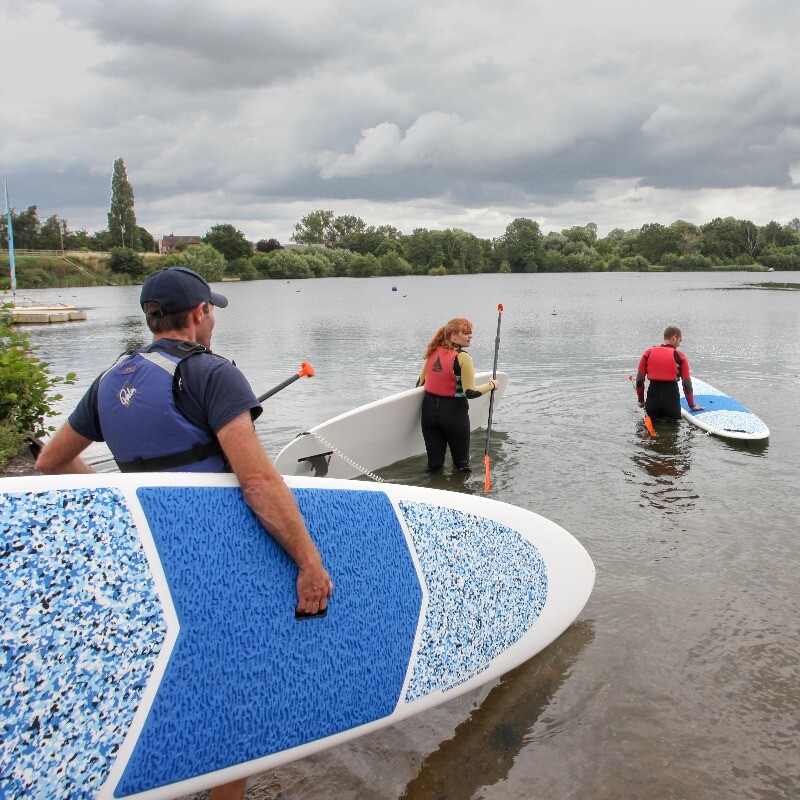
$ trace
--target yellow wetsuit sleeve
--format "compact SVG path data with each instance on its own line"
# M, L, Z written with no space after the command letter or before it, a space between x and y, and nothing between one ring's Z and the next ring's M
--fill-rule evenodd
M427 361L423 363L423 364L416 386L417 387L423 386L425 382L425 377L426 367Z
M493 389L493 384L489 382L476 387L475 382L475 376L473 360L468 353L461 351L457 357L461 370L461 385L465 396L469 398L484 394Z

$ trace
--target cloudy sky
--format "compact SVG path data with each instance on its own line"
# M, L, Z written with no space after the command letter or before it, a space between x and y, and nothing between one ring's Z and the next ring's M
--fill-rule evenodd
M600 232L680 219L701 223L729 214L761 224L800 217L800 3L796 0L438 0L280 0L0 0L0 51L4 67L0 98L0 178L8 179L12 205L19 210L36 203L42 220L54 213L89 232L105 228L113 160L123 156L136 198L137 219L151 234L204 234L213 223L232 223L253 240L273 237L287 242L301 216L320 207L402 229L459 227L483 237L499 236L514 217L536 218L545 232L595 221Z

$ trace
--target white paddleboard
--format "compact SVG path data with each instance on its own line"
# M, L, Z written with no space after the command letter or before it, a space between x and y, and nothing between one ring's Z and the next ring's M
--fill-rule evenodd
M296 568L248 510L234 476L163 473L0 479L2 659L0 674L0 795L6 800L36 798L168 800L266 770L394 723L493 680L543 649L567 628L585 606L595 579L594 564L579 542L559 526L532 512L482 497L414 487L307 478L287 478L336 587L325 618L294 619Z
M691 410L680 387L682 417L698 427L712 434L727 438L754 440L769 438L769 430L766 424L754 413L722 391L692 376L695 405L702 406L704 410L698 411Z
M325 475L331 478L352 478L426 452L421 429L421 414L424 386L401 392L357 408L314 427L299 435L279 452L274 461L275 466L282 475ZM470 426L472 431L487 424L490 392L469 401ZM500 386L494 393L494 411L498 407L508 383L508 374L499 371L496 376ZM487 382L492 378L491 372L482 372L475 375L476 386Z

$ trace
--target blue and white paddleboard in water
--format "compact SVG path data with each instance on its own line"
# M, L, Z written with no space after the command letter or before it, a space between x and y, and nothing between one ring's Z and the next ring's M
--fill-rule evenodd
M761 419L743 405L720 390L692 376L695 404L704 408L700 411L691 411L680 385L681 411L683 418L709 433L728 438L756 440L769 438L769 429Z
M296 568L248 510L234 476L164 474L14 478L0 480L2 643L0 726L0 795L4 798L136 798L142 800L176 798L291 761L401 720L492 680L539 652L563 632L581 612L592 590L595 572L587 552L568 532L537 514L486 498L428 489L310 478L287 478L336 587L325 618L294 619Z

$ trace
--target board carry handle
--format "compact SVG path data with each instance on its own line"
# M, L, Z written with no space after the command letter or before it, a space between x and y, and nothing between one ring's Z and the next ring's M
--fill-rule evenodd
M484 490L488 492L491 485L490 440L493 411L494 391L494 386L490 393L489 411L487 423L487 431L485 447L484 462L485 471ZM498 317L492 378L496 380L498 356L500 340L500 331L503 308L503 304L498 304Z
M307 362L301 362L301 369L292 376L257 398L259 403L269 398L301 377L314 377L315 373L312 365Z
M295 620L302 620L318 618L325 618L327 614L327 606L325 609L321 609L317 612L313 614L297 610L295 610Z
M658 435L654 427L652 420L648 414L646 410L644 412L644 423L646 428L648 432L651 437L657 437ZM629 375L629 378L633 383L634 390L636 388L634 378L632 375Z

